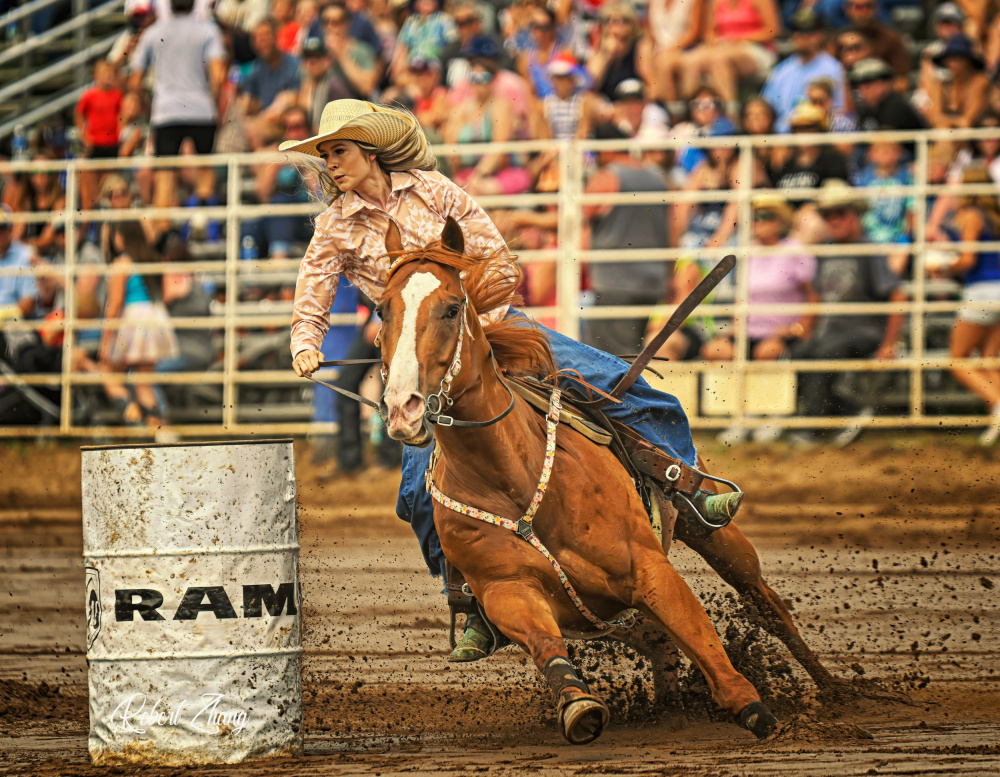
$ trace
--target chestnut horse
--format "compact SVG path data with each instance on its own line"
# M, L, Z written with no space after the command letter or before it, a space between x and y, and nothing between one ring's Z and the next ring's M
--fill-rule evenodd
M706 677L715 701L760 738L766 736L777 723L751 684L733 668L702 605L671 564L657 537L635 486L609 448L595 444L566 424L558 424L554 457L547 455L554 425L511 392L499 374L497 363L510 374L555 375L546 333L519 317L502 317L508 305L518 302L519 270L508 257L475 259L464 256L464 240L459 225L449 218L440 244L404 253L398 230L391 222L384 245L395 258L377 309L382 319L381 350L386 387L381 408L390 436L410 445L426 445L436 436L437 456L429 482L450 502L435 504L434 520L446 558L462 572L486 615L501 632L529 653L556 695L562 734L573 744L598 737L609 716L606 707L577 675L569 661L562 633L594 631L595 617L607 621L633 607L661 626ZM760 579L759 562L747 539L732 525L703 539L677 532L729 580L758 603L772 625L785 622L816 671L826 672L798 636L781 601ZM466 505L512 523L537 508L525 534L471 517ZM553 562L528 541L528 532L549 550L568 580L562 582ZM539 475L551 466L547 490L539 489ZM574 605L569 589L581 600Z

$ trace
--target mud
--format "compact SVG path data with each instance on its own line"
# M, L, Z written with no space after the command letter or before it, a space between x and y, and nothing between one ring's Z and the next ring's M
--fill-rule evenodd
M447 614L438 582L426 576L408 527L393 516L397 475L380 469L352 479L338 479L310 463L306 446L299 447L299 497L302 528L306 757L227 767L91 767L85 750L88 724L79 501L79 453L69 445L0 447L0 562L7 592L0 603L0 775L209 775L544 774L701 775L1000 774L1000 643L996 588L1000 575L996 488L1000 457L972 446L971 435L870 436L848 451L795 452L780 446L723 451L703 444L703 453L750 492L739 522L759 548L770 584L789 602L803 634L843 684L839 693L822 699L788 654L760 629L744 606L694 554L678 546L671 556L716 623L731 659L783 721L774 735L759 744L714 706L702 676L682 661L678 693L658 706L647 661L619 644L574 643L571 653L575 664L612 709L612 724L595 744L572 749L558 735L550 697L527 658L511 647L474 666L447 665Z

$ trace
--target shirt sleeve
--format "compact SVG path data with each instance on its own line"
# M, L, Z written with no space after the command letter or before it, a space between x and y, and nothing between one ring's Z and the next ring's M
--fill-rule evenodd
M210 28L211 30L207 40L204 54L205 62L216 61L220 60L225 61L227 58L224 42L219 28L212 22Z
M293 357L306 350L320 350L330 325L330 310L335 298L341 272L341 264L332 235L321 225L321 219L317 219L315 230L300 267L294 296L291 332L291 349Z
M157 26L154 24L143 32L138 41L129 63L129 70L132 72L142 72L148 69L152 63L152 48L150 42L152 37L149 33Z

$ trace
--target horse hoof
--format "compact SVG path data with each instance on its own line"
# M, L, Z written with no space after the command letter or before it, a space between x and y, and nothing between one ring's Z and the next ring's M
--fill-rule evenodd
M770 735L778 724L778 720L761 701L756 701L746 706L738 715L738 720L741 725L752 733L759 739L763 739Z
M572 745L582 745L594 741L602 732L609 719L609 710L600 698L589 694L580 694L561 701L558 710L558 717L560 728L566 740Z

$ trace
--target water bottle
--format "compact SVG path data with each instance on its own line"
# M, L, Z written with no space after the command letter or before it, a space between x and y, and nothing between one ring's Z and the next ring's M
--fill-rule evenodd
M15 125L12 142L12 155L13 161L21 161L29 158L29 149L28 138L23 124Z
M254 260L259 258L259 253L256 242L252 236L247 235L242 239L241 256L241 260Z

